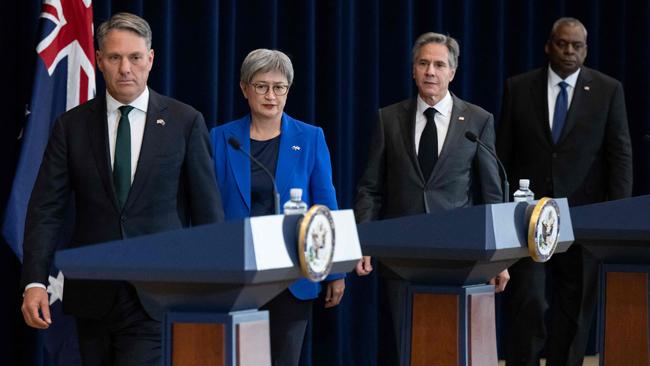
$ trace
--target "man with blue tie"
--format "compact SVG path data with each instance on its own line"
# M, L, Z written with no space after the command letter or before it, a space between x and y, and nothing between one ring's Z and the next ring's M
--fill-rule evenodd
M587 30L579 20L572 18L561 18L555 22L545 46L550 65L511 78L506 81L500 122L498 126L496 148L514 187L520 178L530 178L530 187L537 197L567 197L570 205L574 206L629 197L632 192L632 156L623 90L620 82L595 70L582 66L587 54ZM582 365L597 300L597 262L577 242L565 253L557 254L546 263L535 263L530 258L522 259L510 268L511 277L506 305L507 328L507 366L539 365L540 352L546 346L547 366ZM546 288L552 291L551 302L547 303ZM547 272L552 283L547 284Z

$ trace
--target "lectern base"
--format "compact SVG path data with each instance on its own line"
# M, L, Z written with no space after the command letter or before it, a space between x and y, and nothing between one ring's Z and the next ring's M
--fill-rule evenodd
M625 366L650 365L650 348L649 307L648 300L650 293L648 275L650 271L650 266L644 265L603 265L601 287L603 297L600 323L602 328L600 333L601 351L600 365L608 366L627 365Z
M163 365L170 366L271 366L269 328L269 317L267 311L247 310L229 313L192 313L170 312L165 315L163 335Z
M463 287L410 286L408 291L406 316L403 329L401 366L421 366L419 365L466 366L497 365L494 296L494 287L490 285L476 285Z

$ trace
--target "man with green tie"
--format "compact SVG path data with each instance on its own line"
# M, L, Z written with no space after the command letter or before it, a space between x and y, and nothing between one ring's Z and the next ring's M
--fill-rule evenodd
M73 196L75 213L73 235L68 247L75 247L215 222L223 219L220 198L215 181L207 130L202 115L191 107L159 94L147 87L147 79L153 64L154 52L151 46L151 29L145 20L132 14L118 13L99 26L96 32L99 49L96 53L98 66L104 77L107 92L59 116L56 122L30 199L25 229L22 285L25 289L22 310L26 323L35 328L46 329L51 324L47 293L45 289L59 231L63 225L68 203ZM159 365L161 356L160 319L152 319L142 306L132 285L125 282L65 280L63 309L76 317L82 361L84 365Z

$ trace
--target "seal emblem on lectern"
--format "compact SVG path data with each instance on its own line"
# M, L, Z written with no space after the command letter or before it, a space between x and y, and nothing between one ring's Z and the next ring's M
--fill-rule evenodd
M302 272L305 277L315 282L321 281L329 275L333 262L335 243L335 228L333 219L330 211L326 206L320 205L314 205L305 213L298 225L298 255Z
M560 210L556 201L551 198L545 197L540 199L533 208L529 223L528 232L528 246L529 252L533 260L537 262L545 262L549 260L553 254L559 241L560 217Z

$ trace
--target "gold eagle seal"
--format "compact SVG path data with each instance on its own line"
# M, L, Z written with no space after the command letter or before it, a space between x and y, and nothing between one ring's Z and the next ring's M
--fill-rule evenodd
M333 219L330 211L325 205L313 205L305 214L298 224L298 255L303 276L314 282L318 282L323 280L329 275L333 262L335 243L335 228Z
M549 260L553 254L559 241L560 217L560 210L556 200L543 196L533 208L528 227L528 247L530 255L535 262L545 262Z

